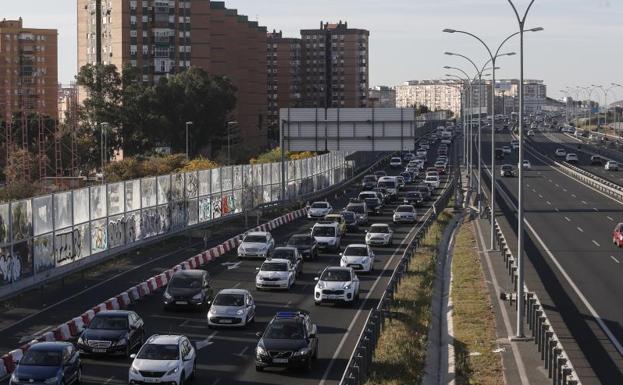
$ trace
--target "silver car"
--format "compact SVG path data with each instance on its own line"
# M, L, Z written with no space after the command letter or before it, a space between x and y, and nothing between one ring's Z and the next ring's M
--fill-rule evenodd
M400 205L395 209L393 216L393 223L415 223L417 219L417 213L415 209L412 205Z
M245 327L246 325L255 321L255 310L256 306L253 298L249 291L242 289L222 289L215 297L207 315L208 325L210 327L220 326L229 327Z

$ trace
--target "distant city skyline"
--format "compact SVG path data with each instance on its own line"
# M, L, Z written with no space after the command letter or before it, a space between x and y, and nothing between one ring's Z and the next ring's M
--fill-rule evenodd
M347 21L350 27L368 29L370 33L370 86L383 85L394 86L409 80L444 78L444 65L460 66L473 73L463 60L443 55L444 50L462 53L481 63L485 60L485 51L476 41L464 36L442 33L444 27L464 30L480 35L492 48L517 29L517 24L507 0L475 0L468 2L457 0L393 0L385 4L369 0L316 0L312 2L281 0L262 2L255 0L228 0L225 4L272 30L282 30L285 36L299 36L301 29L317 27L321 21L336 22ZM536 0L527 22L528 27L543 27L545 31L526 34L525 78L544 80L548 88L548 95L557 98L564 96L558 91L568 86L608 85L623 82L623 74L620 70L623 54L616 49L623 36L623 3L604 0ZM72 0L55 1L24 0L3 4L2 18L12 19L23 18L25 27L40 28L55 28L59 30L59 81L65 84L73 80L77 70L76 49L76 2ZM518 78L518 56L500 59L498 77L503 78ZM623 89L614 89L609 101L623 99ZM519 51L518 39L507 44L506 51ZM520 9L527 7L529 0L514 0ZM594 92L593 98L603 103L603 96Z

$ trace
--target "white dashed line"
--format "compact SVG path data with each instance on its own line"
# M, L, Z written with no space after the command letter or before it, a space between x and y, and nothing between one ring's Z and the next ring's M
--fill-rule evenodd
M567 189L563 188L563 191L565 192L569 191Z
M551 179L548 179L548 182L553 183Z
M561 211L557 208L555 208L556 213L557 212L559 212Z
M585 201L580 201L585 205L587 205L587 202Z
M549 205L551 205L553 204L549 201L547 201L545 202Z
M538 194L539 198L543 199L543 195L539 194L539 196Z
M534 189L532 189L532 192L536 193L536 190Z
M572 194L570 195L574 198L576 198L578 197L574 194Z
M592 209L596 212L599 212L599 209L595 208Z
M559 184L555 184L556 187L560 187L560 185Z
M600 244L594 240L591 241L598 247L600 247Z
M620 261L616 258L614 256L610 256L612 260L613 259L617 264L620 264Z
M609 221L614 221L613 218L612 218L609 216L607 216L607 219L611 220Z
M568 220L566 221L571 222L571 219L565 216L565 218L564 216L565 220Z
M581 232L585 232L584 231L581 227L577 227L577 230Z

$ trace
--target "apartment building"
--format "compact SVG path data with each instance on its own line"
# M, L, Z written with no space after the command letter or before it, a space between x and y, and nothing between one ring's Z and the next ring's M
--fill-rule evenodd
M78 0L78 68L88 63L114 64L119 70L127 64L141 69L143 82L153 85L162 78L181 71L192 66L204 69L211 74L227 76L237 88L238 105L231 119L239 122L237 131L242 139L252 140L260 146L266 143L265 119L267 107L266 86L267 82L266 65L266 29L232 9L227 9L224 2L203 0ZM86 96L81 91L80 101Z
M320 29L307 29L301 30L302 66L301 76L302 94L302 106L327 108L332 107L368 107L369 71L369 31L361 29L350 29L345 21L334 24L320 22Z
M420 81L409 81L397 86L396 87L396 107L401 108L416 107L422 105L426 106L432 111L446 110L450 111L456 116L460 115L461 109L461 96L462 86L447 81L437 80L422 80Z
M0 23L0 82L3 86L0 90L0 118L6 119L14 113L21 111L34 112L56 119L58 115L57 108L57 88L58 82L57 29L46 29L24 28L22 17L17 20L9 20L3 19Z
M502 79L496 81L496 113L510 113L519 111L519 79ZM540 112L546 104L547 96L547 88L542 80L524 79L524 109L525 113L530 114Z
M299 107L301 103L301 38L296 38L284 37L282 32L273 30L267 34L267 74L268 78L267 87L268 119L268 126L274 130L277 130L279 126L279 108Z
M396 108L396 88L392 87L384 86L377 86L369 89L369 107L374 108Z

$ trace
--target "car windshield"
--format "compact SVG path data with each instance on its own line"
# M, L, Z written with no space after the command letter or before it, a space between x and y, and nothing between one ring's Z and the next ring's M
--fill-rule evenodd
M376 194L374 193L361 193L360 195L360 199L371 198L376 198Z
M292 236L288 242L288 245L299 246L306 246L311 245L311 237L305 236Z
M376 181L376 177L374 176L366 176L363 178L363 182L374 182Z
M370 228L370 232L373 233L389 233L389 227L385 226L373 226Z
M170 282L168 287L176 288L197 289L201 287L201 282L202 280L198 277L178 276L174 276Z
M274 271L281 272L288 271L288 267L286 263L278 263L272 262L270 263L266 263L262 264L261 269L261 271Z
M264 338L269 339L303 339L305 336L303 324L297 321L293 320L275 320L270 324L265 333Z
M364 212L364 207L361 205L352 205L347 206L347 208L348 210L356 213L360 213L360 214Z
M137 356L137 359L154 360L179 360L179 349L177 345L153 344L147 344L142 347Z
M94 329L117 330L128 330L128 320L126 316L120 317L99 316L95 316L89 325L89 329Z
M512 166L502 166L502 169L506 171L507 170L512 170Z
M219 294L214 298L213 305L220 306L225 306L240 307L244 305L244 294Z
M294 250L288 249L275 249L273 252L271 257L277 259L281 258L284 259L288 259L294 255Z
M406 197L409 198L417 198L421 195L419 193L415 192L410 192L406 194Z
M436 181L439 179L435 176L429 176L425 179L428 181Z
M414 212L414 210L412 206L399 206L396 210L396 212L405 213L410 213Z
M320 209L324 209L328 208L328 204L326 203L313 203L311 206L311 208Z
M355 220L355 216L354 213L350 212L346 212L342 214L346 221L351 221Z
M24 365L31 366L59 366L61 362L61 351L43 351L32 349L25 352L22 358L19 363L20 366Z
M346 282L351 280L351 276L349 271L344 269L339 270L325 270L320 278L321 281L340 282Z
M322 227L314 227L312 231L312 235L314 236L318 236L331 237L335 236L335 229L332 227L320 226Z
M365 201L367 204L377 204L378 202L378 198L376 197L372 198L366 198Z
M262 235L247 235L249 236L245 237L244 242L255 243L266 243L266 237Z
M401 158L400 158L394 157L396 158L392 158L391 161L394 162L400 162L402 161Z
M394 188L395 186L395 182L389 181L385 181L383 182L379 182L378 185L380 187L390 188Z
M345 257L346 256L366 256L368 255L368 251L366 247L354 246L348 246L344 252Z

